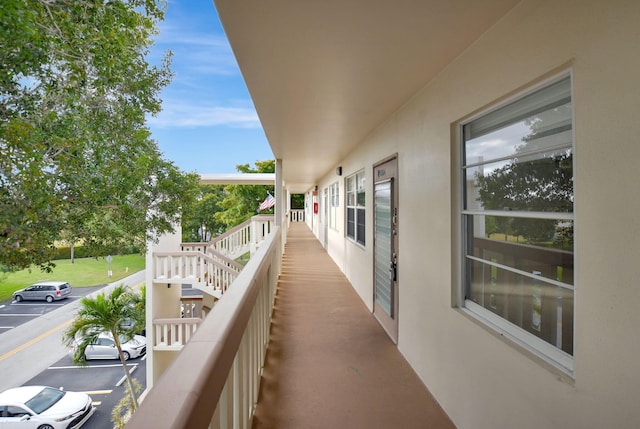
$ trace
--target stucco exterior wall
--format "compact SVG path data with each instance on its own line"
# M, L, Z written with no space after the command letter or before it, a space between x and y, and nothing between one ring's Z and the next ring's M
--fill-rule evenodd
M372 307L372 165L397 152L399 171L399 236L400 298L398 347L459 429L621 428L640 427L637 390L640 385L640 336L640 301L639 268L640 204L636 185L640 160L640 120L640 83L640 1L575 1L524 1L385 122L342 163L341 205L344 201L343 178L365 167L367 178L366 248L359 247L344 238L344 230L329 231L328 251L338 263L368 307ZM571 70L573 86L575 168L575 377L564 375L467 317L451 303L459 280L456 276L455 176L453 125L464 118L559 71ZM320 185L321 190L336 180L335 175L328 175Z
M174 304L180 300L181 285L174 285L171 289L167 288L166 283L161 285L153 283L154 270L149 268L154 266L153 254L156 252L174 252L180 248L181 240L181 229L178 225L173 233L160 236L157 243L149 242L146 256L146 266L145 277L147 305L151 310L146 312L146 325L150 331L153 326L153 319L162 314L166 314L165 309ZM164 371L168 365L165 357L156 356L156 353L149 344L147 356L147 365L146 376L148 389L152 387L154 383ZM172 360L174 355L169 355Z

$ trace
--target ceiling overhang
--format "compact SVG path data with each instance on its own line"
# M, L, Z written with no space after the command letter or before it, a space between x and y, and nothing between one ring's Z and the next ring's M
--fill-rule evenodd
M275 185L275 173L239 173L237 174L200 174L200 184L217 185L227 185L231 184L246 185Z
M343 159L376 128L511 9L518 0L422 0L418 1L344 0L307 1L293 0L266 1L262 0L214 0L220 18L252 98L265 133L275 157L282 160L283 179L292 192L304 192L316 184L321 177L334 170Z

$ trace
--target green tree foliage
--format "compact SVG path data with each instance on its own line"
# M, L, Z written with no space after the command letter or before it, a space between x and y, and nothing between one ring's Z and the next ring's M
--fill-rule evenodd
M200 185L200 196L195 204L188 210L184 212L184 217L182 223L183 242L203 242L208 241L206 235L210 237L214 237L224 232L227 226L219 221L215 214L223 210L220 204L223 201L225 193L225 187L221 185Z
M75 345L73 361L80 364L86 364L85 351L89 344L95 340L100 333L107 332L112 335L126 376L129 394L134 407L138 406L137 398L129 369L121 347L122 342L129 341L140 326L145 317L145 292L137 293L122 285L118 285L107 295L101 293L94 297L83 297L76 317L70 326L63 334L63 342L68 346ZM133 328L128 324L133 321Z
M540 137L544 137L546 123L543 114L527 120L527 124L531 130L530 134L523 138L523 143L516 148L516 156L512 161L488 174L476 176L479 195L479 199L486 210L526 211L545 212L573 212L573 187L572 154L570 149L558 149L539 147ZM558 231L559 225L557 220L549 219L533 219L513 217L492 217L491 224L487 226L487 230L504 232L506 240L506 234L524 237L527 242L533 243L551 240ZM568 243L573 241L565 234L564 241ZM557 109L570 109L565 106Z
M292 194L291 197L291 208L294 209L304 209L305 207L305 195L303 194Z
M253 216L257 214L258 207L265 198L268 192L274 195L274 186L256 185L229 185L225 187L225 198L220 202L220 206L225 210L215 214L216 219L220 222L226 225L227 229L237 225L249 219ZM235 166L240 173L275 173L275 160L267 160L265 161L256 161L255 168L251 168L249 164ZM273 213L272 209L261 213Z
M180 217L181 206L188 207L196 195L198 176L183 174L170 162L163 159L145 124L145 118L161 111L160 91L170 82L170 51L159 66L151 66L146 59L165 6L154 0L57 0L3 0L0 4L0 162L0 263L12 269L24 268L36 263L47 269L54 253L54 242L64 236L67 241L78 242L97 250L107 245L134 244L143 247L146 241L173 229Z
M484 208L492 210L528 210L546 212L559 212L572 211L572 185L571 152L550 155L543 158L510 163L500 168L493 170L489 175L477 177L480 196Z

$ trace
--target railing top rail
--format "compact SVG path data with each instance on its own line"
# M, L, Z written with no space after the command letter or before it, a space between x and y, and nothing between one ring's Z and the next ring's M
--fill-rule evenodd
M191 246L193 247L200 246L206 247L208 243L206 242L182 242L181 245L182 247Z
M261 215L256 215L251 218L252 221L273 221L275 218L273 214L263 214Z
M162 257L169 256L179 256L177 257L186 256L199 256L205 258L209 257L203 252L199 251L171 251L169 252L153 252L153 255Z
M198 324L202 322L202 318L190 318L184 317L186 318L159 318L153 319L153 325L160 324Z
M255 279L266 274L272 260L277 254L281 239L280 228L276 226L233 284L233 285L202 322L191 339L151 390L125 427L129 429L146 428L152 427L158 429L196 429L209 427L213 413L226 381L256 301L261 284ZM177 385L174 380L182 380ZM210 415L202 410L210 410Z

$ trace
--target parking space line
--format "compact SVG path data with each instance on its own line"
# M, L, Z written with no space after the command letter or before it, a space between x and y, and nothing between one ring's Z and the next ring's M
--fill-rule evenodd
M122 363L118 363L118 364L96 365L89 365L81 366L83 365L63 366L54 366L47 368L51 370L60 369L80 369L97 368L122 367ZM136 363L132 364L128 364L128 366L133 367L135 367L139 364Z
M72 320L68 320L68 321L61 324L23 344L4 354L0 356L0 361L1 361L9 357L14 355L39 341L57 331L64 328L70 324L71 324Z
M86 391L82 392L91 395L105 395L109 394L113 392L113 390L97 390L95 391Z
M116 382L116 387L118 387L122 385L126 380L126 375L124 375L118 382L117 384ZM137 365L131 369L130 374L131 376L135 371L136 368L137 370Z

